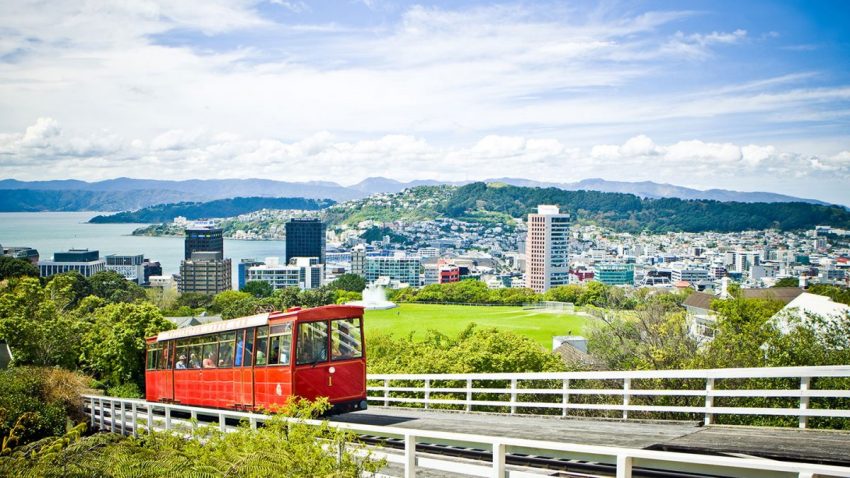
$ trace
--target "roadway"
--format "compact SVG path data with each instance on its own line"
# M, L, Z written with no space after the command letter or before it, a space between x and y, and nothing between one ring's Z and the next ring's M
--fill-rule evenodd
M789 428L727 426L720 425L702 426L697 422L588 419L457 412L371 406L368 410L333 416L329 419L335 422L396 427L415 430L439 431L613 447L658 450L714 455L747 456L810 463L850 466L850 432L844 431Z

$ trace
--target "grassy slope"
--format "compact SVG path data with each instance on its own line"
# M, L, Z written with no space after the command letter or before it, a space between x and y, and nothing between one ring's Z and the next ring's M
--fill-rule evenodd
M403 304L398 308L380 311L367 311L365 317L365 327L368 335L379 333L390 333L396 335L406 335L412 331L419 336L426 330L433 329L450 336L455 336L471 322L483 327L494 327L504 330L509 330L533 339L549 350L552 344L552 337L557 335L578 334L582 333L586 318L579 316L529 310L524 310L520 307L496 307L417 304Z

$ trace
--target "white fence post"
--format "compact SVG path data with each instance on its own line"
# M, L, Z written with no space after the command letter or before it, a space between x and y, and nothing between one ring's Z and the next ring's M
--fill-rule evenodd
M492 474L493 478L504 478L506 471L506 444L499 442L494 442L492 446L493 462Z
M562 403L563 407L562 416L566 417L568 414L569 395L570 383L570 379L564 379L562 387L563 391L562 398Z
M171 411L170 407L166 406L164 407L165 417L165 430L170 432L171 428Z
M124 401L119 402L121 418L120 427L121 433L122 435L126 435L126 420L125 409Z
M219 417L219 428L220 432L225 433L226 431L226 415L220 412Z
M90 405L91 427L93 430L94 428L96 423L95 412L95 400L93 399L86 398Z
M801 392L800 403L799 407L801 411L801 415L799 417L799 428L803 429L807 427L808 421L808 416L803 414L809 407L809 402L810 400L807 394L810 388L810 377L806 376L801 377L801 381L800 388Z
M466 412L470 412L472 408L472 379L467 379L466 382Z
M146 405L147 417L147 430L150 434L153 430L153 412L152 405L148 404Z
M424 397L425 401L424 406L425 410L430 408L430 401L431 385L430 387L431 382L430 379L425 379L424 384L425 389L424 393Z
M194 410L193 409L190 413L190 417L192 424L192 428L195 429L197 428L197 412Z
M137 406L136 402L132 402L131 406L132 414L132 423L133 428L132 432L134 437L138 437L138 415Z
M384 383L384 406L387 407L389 406L389 386L390 380L385 378Z
M116 425L115 414L115 401L110 399L110 432L115 432Z
M707 409L704 420L704 425L711 425L713 422L713 413L710 412L710 410L713 406L714 402L714 378L707 378L706 383L705 408Z
M517 378L512 378L511 381L511 387L510 400L511 404L510 411L511 415L516 413L517 391Z
M404 439L404 478L415 478L416 472L416 436L412 434L405 434Z
M629 456L620 454L622 455L617 455L616 478L632 478L632 472L633 458Z
M623 383L623 402L624 410L623 408L622 419L628 419L628 411L625 407L629 407L630 397L629 392L631 388L631 378L624 378Z

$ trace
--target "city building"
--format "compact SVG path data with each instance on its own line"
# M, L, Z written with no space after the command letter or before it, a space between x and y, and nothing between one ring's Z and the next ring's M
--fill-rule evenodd
M420 278L421 258L414 256L405 256L400 254L392 257L366 257L365 278L368 283L375 282L381 277L388 277L391 282L396 282L414 287L420 286Z
M594 280L601 282L607 285L634 285L634 265L621 263L601 263L594 266L595 271Z
M539 205L537 214L529 214L526 244L526 276L527 286L539 293L545 292L551 288L569 283L569 246L570 214L561 214L558 207L553 205Z
M46 277L61 273L72 271L76 271L86 277L90 277L96 273L106 270L106 261L99 257L99 250L77 249L71 249L67 251L54 253L53 260L38 261L39 273L40 277Z
M253 259L241 259L237 266L237 286L238 290L242 290L245 286L248 281L248 272L249 268L256 266L262 265L263 262Z
M231 259L224 259L220 252L202 251L193 253L189 259L181 261L178 283L178 292L183 293L199 293L209 295L214 295L232 288L231 267Z
M194 226L185 228L184 254L184 259L189 260L194 252L218 252L223 256L224 249L223 234L223 230L208 224L200 225L197 223Z
M439 267L439 273L438 282L441 284L455 282L459 282L461 276L460 269L457 265L451 264L444 264Z
M261 281L269 283L275 289L279 289L291 287L296 287L303 290L319 288L322 284L323 265L318 263L318 258L302 257L291 258L289 264L281 264L277 257L268 257L264 264L247 267L247 281Z
M351 273L365 278L366 258L366 247L361 244L355 246L352 250L351 255Z
M36 248L24 247L4 247L0 246L0 255L11 257L28 261L33 265L37 265L39 261L39 254Z
M143 254L133 255L119 255L113 254L105 256L106 264L106 270L114 271L120 274L127 280L141 285L145 283L145 266Z
M325 264L326 237L326 226L321 220L314 218L292 218L285 225L286 244L285 261L288 264L293 257L317 257L320 264Z
M177 289L177 282L173 276L169 275L166 276L162 275L153 275L148 278L149 282L149 286L153 288L173 289Z
M710 275L708 270L703 268L690 267L686 266L676 266L670 268L670 278L673 283L684 281L694 284L701 281L706 281L710 279Z
M163 270L160 262L156 261L152 261L148 259L144 259L143 265L144 269L144 284L150 284L150 278L153 276L162 276Z

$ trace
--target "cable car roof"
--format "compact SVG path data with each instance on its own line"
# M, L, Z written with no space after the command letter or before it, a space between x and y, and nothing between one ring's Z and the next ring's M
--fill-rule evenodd
M268 325L269 313L260 314L215 322L189 327L161 332L157 335L157 342L181 338L211 334L259 326Z

